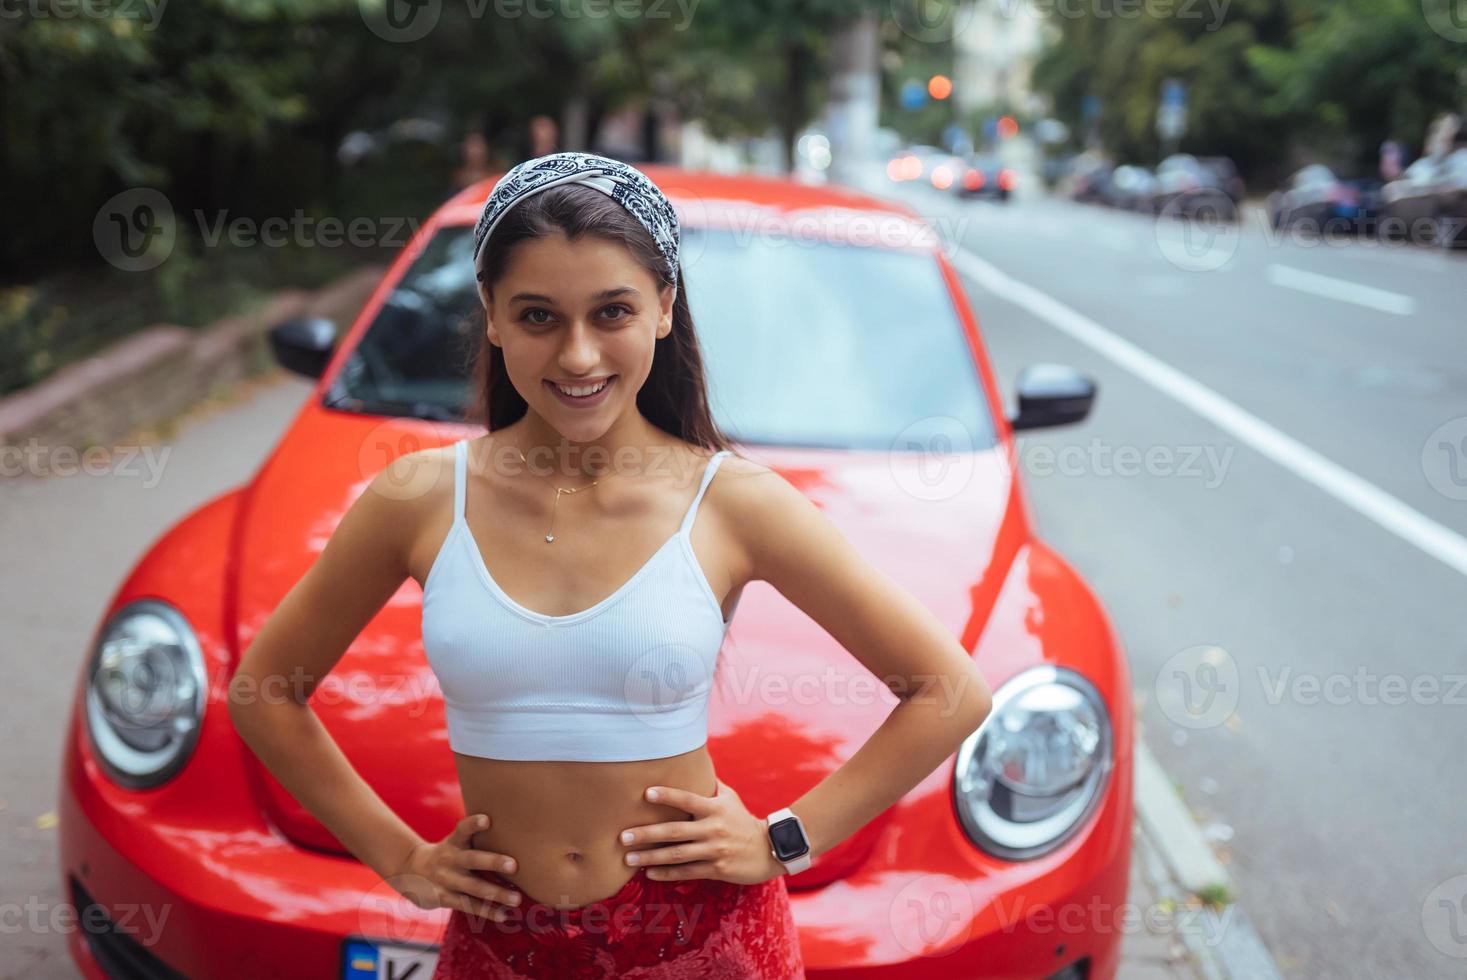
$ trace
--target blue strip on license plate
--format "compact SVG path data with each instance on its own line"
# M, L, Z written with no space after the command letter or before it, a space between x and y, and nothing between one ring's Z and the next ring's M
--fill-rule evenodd
M353 937L343 944L341 980L428 980L437 965L438 947L432 946L367 940Z

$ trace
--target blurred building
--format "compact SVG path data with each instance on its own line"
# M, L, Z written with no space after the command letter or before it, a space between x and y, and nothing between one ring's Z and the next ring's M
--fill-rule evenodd
M961 118L975 111L999 106L1036 113L1043 111L1042 99L1038 101L1031 84L1033 67L1045 42L1045 20L1028 0L962 0L954 15L954 101Z

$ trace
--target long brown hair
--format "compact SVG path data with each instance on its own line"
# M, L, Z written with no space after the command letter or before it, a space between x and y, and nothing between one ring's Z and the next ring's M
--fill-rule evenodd
M650 234L619 202L594 188L569 183L535 194L510 209L494 228L481 253L479 276L490 291L503 275L514 247L523 241L561 231L572 241L587 234L600 236L626 246L636 261L649 271L661 287L672 283L664 258ZM702 358L687 297L687 286L679 267L670 334L657 341L649 375L637 395L636 404L646 419L658 428L689 443L713 450L732 449L732 443L712 419ZM478 346L473 358L472 376L476 379L475 403L482 414L477 420L493 432L523 418L529 406L508 377L502 348L487 341L487 313L479 318Z

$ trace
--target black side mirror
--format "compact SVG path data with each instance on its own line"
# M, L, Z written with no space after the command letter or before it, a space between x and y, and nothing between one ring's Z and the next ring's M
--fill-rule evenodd
M1092 407L1097 389L1094 381L1066 365L1047 363L1038 363L1027 366L1021 373L1017 383L1019 412L1009 420L1012 429L1019 430L1070 424L1084 419Z
M269 342L274 357L280 365L293 372L309 378L319 378L329 362L335 345L336 326L332 320L316 317L307 317L282 322L269 329Z

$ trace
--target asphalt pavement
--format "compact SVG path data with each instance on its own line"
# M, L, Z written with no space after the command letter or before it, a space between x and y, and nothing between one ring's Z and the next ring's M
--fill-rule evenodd
M1020 435L1021 460L1039 530L1098 590L1129 652L1146 738L1228 866L1239 898L1286 977L1461 977L1467 969L1467 828L1460 759L1467 730L1467 537L1467 256L1430 249L1273 232L1247 212L1240 226L1205 227L1036 196L1003 204L961 201L935 190L887 185L882 192L913 205L947 236L1011 413L1020 369L1036 361L1070 364L1099 384L1093 415L1081 424Z
M179 420L175 431L116 441L109 463L96 458L85 466L76 455L54 447L29 459L8 456L0 487L0 538L7 546L0 573L0 622L5 626L0 663L5 668L0 703L0 842L0 980L71 980L79 975L66 950L66 938L77 926L62 892L55 822L63 741L74 685L99 618L125 576L157 537L201 504L247 480L263 461L311 389L308 382L277 372L255 381L237 385L215 402L202 403Z

